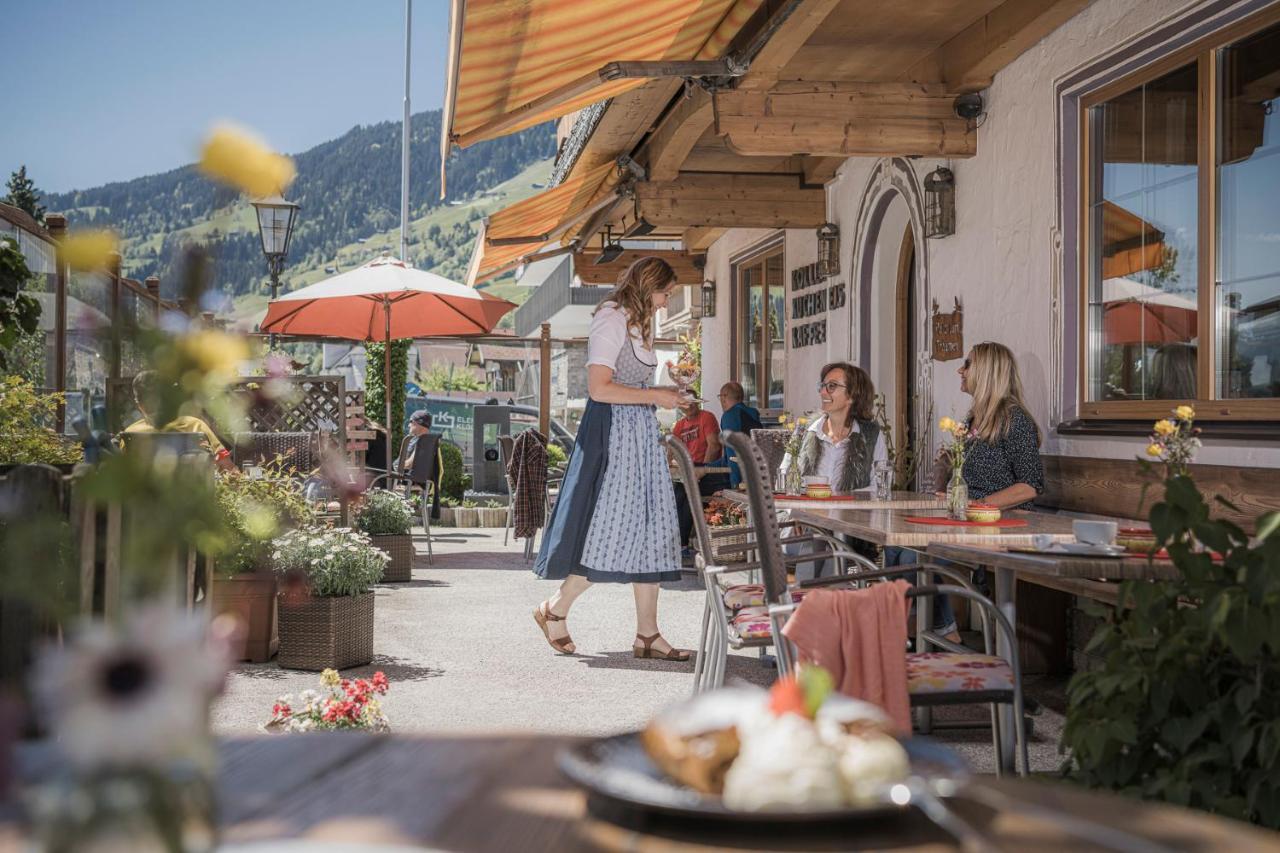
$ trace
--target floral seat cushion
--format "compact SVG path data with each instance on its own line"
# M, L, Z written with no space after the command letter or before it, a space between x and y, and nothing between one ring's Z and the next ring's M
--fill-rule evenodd
M772 627L768 616L767 607L747 607L730 618L730 632L736 635L742 640L766 640L772 638Z
M739 613L745 608L759 608L765 605L765 592L762 584L740 584L729 587L722 592L722 599L726 608L734 613ZM791 593L793 601L798 604L806 594L807 590L793 590Z
M945 652L908 653L906 660L908 691L911 695L981 691L1012 691L1014 686L1013 672L1008 662L1001 658L977 653L960 654Z

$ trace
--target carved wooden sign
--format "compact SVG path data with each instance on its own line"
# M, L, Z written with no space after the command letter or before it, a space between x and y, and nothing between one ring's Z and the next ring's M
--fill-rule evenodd
M963 335L963 311L960 301L956 298L954 311L950 313L940 313L937 301L933 300L932 311L932 356L935 361L947 361L962 358L965 353Z

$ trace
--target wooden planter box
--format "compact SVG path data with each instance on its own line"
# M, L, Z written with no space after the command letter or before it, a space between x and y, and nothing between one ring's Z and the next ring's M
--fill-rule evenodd
M276 654L279 644L276 577L270 571L261 570L232 576L215 575L210 586L211 605L215 614L233 614L244 628L243 640L233 652L233 659L258 663L267 661Z
M479 518L479 526L489 528L500 528L505 526L507 513L506 508L478 508L477 511Z
M444 527L455 527L454 507L442 506L440 509L440 518L433 522L433 526Z
M454 513L455 525L460 528L478 527L477 508L467 508L459 507L454 509Z
M411 533L399 534L371 535L370 539L373 546L387 554L391 559L384 567L381 581L387 583L406 582L410 580L414 553Z
M299 601L279 600L279 632L280 638L278 662L282 668L317 671L329 668L340 670L370 663L373 657L374 593L370 591L356 596L326 597L309 597Z

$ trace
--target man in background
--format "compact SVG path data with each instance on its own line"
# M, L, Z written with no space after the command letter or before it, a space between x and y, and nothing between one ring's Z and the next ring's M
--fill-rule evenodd
M762 428L762 423L757 409L744 403L744 390L741 384L731 380L723 385L718 396L723 413L720 420L720 427L722 431L742 432L750 436L752 430ZM742 480L741 471L733 461L734 451L725 445L722 457L715 464L729 467L728 477L731 488L737 488Z
M721 458L721 445L719 439L719 425L714 415L701 409L700 404L694 400L680 408L682 416L673 427L673 434L687 447L696 467L709 464ZM692 509L683 483L674 483L680 531L682 551L682 562L690 562L694 558L688 543L693 525ZM704 496L728 486L729 482L724 474L704 474L699 479L699 487Z

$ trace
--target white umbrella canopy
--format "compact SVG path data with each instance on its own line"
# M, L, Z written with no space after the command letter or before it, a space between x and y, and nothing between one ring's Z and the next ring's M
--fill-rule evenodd
M518 306L427 271L414 269L399 259L383 256L360 267L271 300L260 330L267 333L384 342L401 339L488 334L506 313ZM392 466L390 393L384 393L387 472ZM384 353L384 389L391 387L389 346Z

